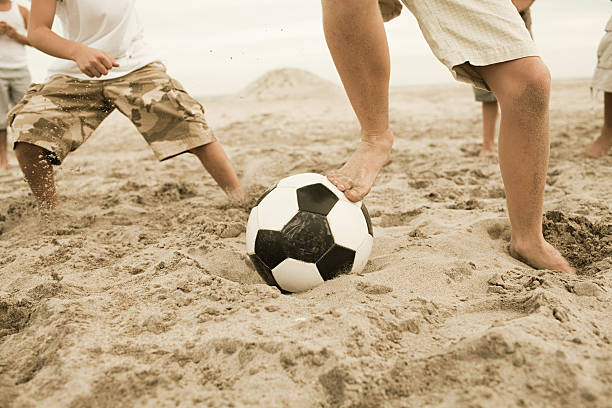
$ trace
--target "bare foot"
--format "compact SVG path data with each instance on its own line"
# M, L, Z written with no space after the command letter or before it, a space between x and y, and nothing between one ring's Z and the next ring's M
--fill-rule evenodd
M228 197L229 202L233 204L241 205L247 202L248 200L248 196L244 190L241 187L233 190L226 190L226 193Z
M495 146L485 146L483 145L479 154L480 157L485 157L492 156L496 155Z
M534 244L521 244L511 241L509 249L510 255L536 269L558 270L572 274L576 274L576 271L570 265L566 259L555 248L542 238L540 241Z
M345 196L351 201L356 202L362 200L369 192L378 174L383 166L388 163L393 142L393 134L389 128L381 135L374 135L362 136L362 140L354 153L345 165L339 169L328 173L327 177L339 190L344 192Z
M583 153L586 156L592 158L599 158L605 156L612 147L612 137L606 137L602 135L592 143Z

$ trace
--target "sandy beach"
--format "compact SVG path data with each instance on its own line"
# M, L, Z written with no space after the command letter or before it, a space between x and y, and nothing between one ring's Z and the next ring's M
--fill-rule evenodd
M551 155L545 197L544 233L580 272L577 276L532 269L508 255L510 231L497 157L479 158L481 110L466 84L391 88L391 117L396 140L392 157L365 201L372 216L375 238L371 256L363 274L342 276L303 294L285 295L262 282L245 253L245 227L250 208L268 186L289 175L306 172L322 173L342 165L356 144L359 128L342 89L305 71L287 69L268 73L237 95L202 98L210 125L225 147L250 194L250 205L231 205L194 156L184 155L160 164L128 120L114 112L83 147L71 154L55 174L63 213L45 218L40 215L11 152L10 170L0 175L0 407L460 407L612 407L612 154L598 160L585 159L579 154L599 133L602 122L601 95L591 96L588 79L553 81L551 112Z

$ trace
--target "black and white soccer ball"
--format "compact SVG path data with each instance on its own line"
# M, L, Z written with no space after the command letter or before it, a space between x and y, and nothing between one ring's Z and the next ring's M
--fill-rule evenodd
M262 196L257 204L251 211L248 221L246 235L247 252L257 271L265 282L287 292L301 292L312 288L343 273L361 272L365 266L371 251L373 240L373 232L370 217L364 204L351 202L323 175L312 173L304 173L282 179Z

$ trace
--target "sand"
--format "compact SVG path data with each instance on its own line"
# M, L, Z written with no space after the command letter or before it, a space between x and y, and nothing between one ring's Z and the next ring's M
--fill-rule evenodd
M231 206L193 156L185 155L160 164L126 119L114 114L56 173L64 214L45 219L38 213L13 157L9 172L0 174L0 407L193 407L612 407L612 154L597 161L583 159L578 153L598 134L602 120L600 97L591 99L587 80L566 80L553 83L551 124L552 148L546 193L545 235L581 270L577 277L553 271L536 271L509 256L507 246L510 234L497 158L479 158L480 108L465 85L393 88L390 113L397 138L393 155L366 201L375 227L375 244L365 273L340 277L303 294L283 295L262 283L245 254L244 233L249 207ZM250 193L251 204L267 186L290 174L325 171L340 166L355 144L359 130L343 93L336 87L301 71L284 70L264 76L239 95L203 99L210 123L224 143Z

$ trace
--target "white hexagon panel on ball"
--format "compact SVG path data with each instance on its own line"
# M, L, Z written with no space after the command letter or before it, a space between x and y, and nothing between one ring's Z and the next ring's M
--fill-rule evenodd
M259 229L258 214L258 207L254 207L251 211L248 220L246 230L246 250L248 255L251 255L255 253L255 242L257 234Z
M301 261L289 258L280 263L279 265L272 269L272 273L277 283L283 290L294 293L301 292L311 289L323 283L324 281L319 272L315 264Z
M259 229L267 230L280 231L288 221L296 215L298 211L298 207L297 196L294 188L290 188L276 187L266 195L258 205L258 221Z
M361 208L347 201L338 201L326 217L336 244L353 250L357 250L367 236L369 236L367 223Z
M361 273L365 267L369 258L371 251L373 243L373 238L369 233L367 235L362 243L356 251L355 258L351 272L354 273Z

